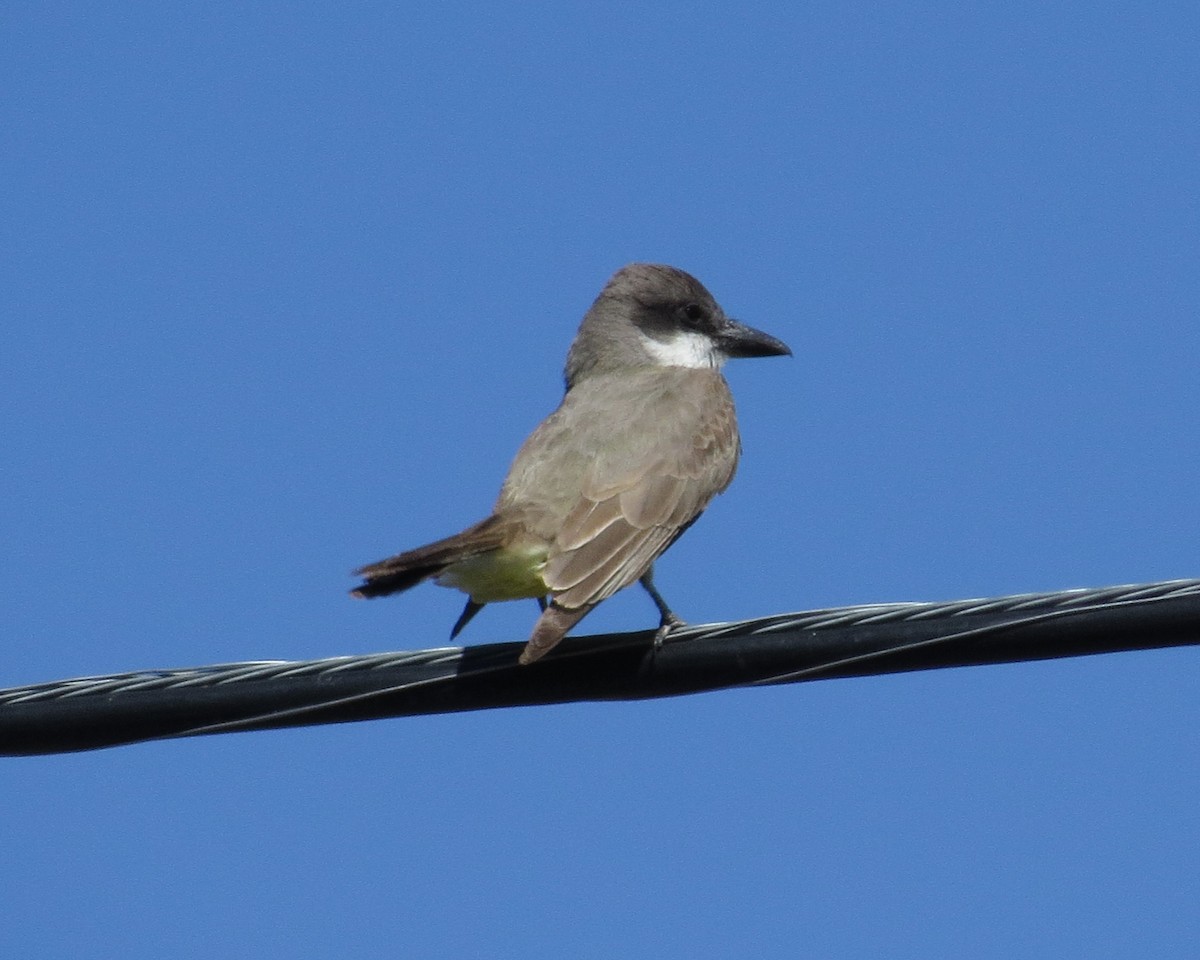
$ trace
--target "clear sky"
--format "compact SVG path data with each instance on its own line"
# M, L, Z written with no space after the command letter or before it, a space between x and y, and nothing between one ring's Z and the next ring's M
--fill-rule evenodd
M732 314L788 341L796 358L731 364L746 450L737 482L658 566L658 584L683 616L700 623L845 603L972 597L1198 576L1197 412L1200 407L1200 8L1194 2L677 4L8 3L1 22L0 281L0 684L129 670L443 645L462 598L431 586L373 604L348 600L351 567L452 532L486 514L516 445L559 400L561 364L579 318L612 270L632 260L666 261L698 275ZM637 704L582 704L166 742L80 755L0 761L0 956L18 958L770 957L1195 958L1200 929L1200 653L1189 649L748 690ZM536 610L523 603L487 608L462 636L467 643L524 639ZM646 597L630 590L585 620L583 632L645 628L656 621Z

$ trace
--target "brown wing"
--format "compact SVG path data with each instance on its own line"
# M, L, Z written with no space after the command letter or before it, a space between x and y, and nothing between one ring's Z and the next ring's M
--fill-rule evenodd
M732 402L723 379L714 372L709 377L691 370L694 381L679 389L665 392L642 410L632 428L633 441L611 443L595 457L583 485L583 495L566 516L551 547L543 577L557 605L570 609L593 606L641 577L655 560L700 514L716 494L727 488L736 467L739 443Z

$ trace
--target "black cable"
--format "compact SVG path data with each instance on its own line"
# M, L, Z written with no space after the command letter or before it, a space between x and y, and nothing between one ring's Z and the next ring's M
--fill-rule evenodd
M153 670L0 689L0 755L24 755L76 751L174 737L568 701L645 699L716 689L1200 644L1200 579L942 603L902 603L826 609L732 623L680 628L655 650L652 631L570 638L542 662L524 668L516 663L522 642L298 661L250 662L171 670Z

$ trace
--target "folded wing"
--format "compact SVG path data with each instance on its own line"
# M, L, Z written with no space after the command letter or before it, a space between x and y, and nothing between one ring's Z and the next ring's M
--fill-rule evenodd
M739 443L732 404L723 381L716 375L719 402L688 405L683 408L693 416L679 417L678 397L670 397L663 406L674 420L654 424L655 408L641 412L660 436L660 443L636 445L633 452L617 446L599 455L589 472L581 497L563 522L549 553L544 578L556 604L569 609L593 606L640 578L655 560L701 513L715 495L728 487L736 468Z

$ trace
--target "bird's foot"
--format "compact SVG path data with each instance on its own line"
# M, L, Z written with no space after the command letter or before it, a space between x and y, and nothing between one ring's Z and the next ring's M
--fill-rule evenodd
M655 633L653 645L655 652L662 647L667 637L674 630L686 626L686 622L672 612L668 611L662 617L658 630Z

